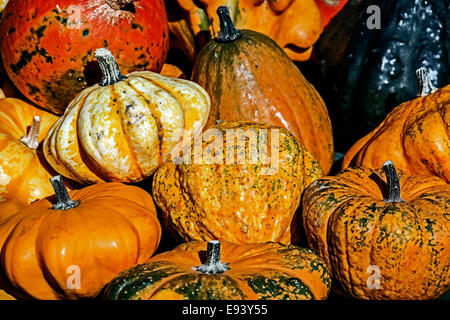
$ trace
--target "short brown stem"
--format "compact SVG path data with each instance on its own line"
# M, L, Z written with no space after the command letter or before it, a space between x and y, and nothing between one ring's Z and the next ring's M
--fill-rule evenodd
M220 6L217 10L218 15L220 24L220 30L218 35L215 40L219 42L230 42L235 40L241 37L242 33L240 30L236 29L230 16L228 8L225 6Z
M207 259L205 264L193 268L193 269L200 272L209 274L213 274L222 273L230 269L228 266L228 263L222 263L220 255L220 242L217 240L213 240L208 242L207 249Z
M418 96L423 97L428 95L437 91L437 88L433 86L427 69L423 67L416 71L416 75L419 87L419 91Z
M388 192L387 197L383 200L386 202L404 202L401 198L400 193L401 193L399 181L397 172L395 167L392 161L390 160L383 164L382 168L385 173L387 181Z
M59 175L50 179L50 181L54 189L56 197L57 203L53 205L52 209L57 210L67 210L75 207L79 205L79 201L75 201L71 200L66 187L62 178L60 175Z
M32 121L29 132L23 137L19 140L25 144L28 148L36 150L37 149L39 145L39 140L38 142L39 137L40 125L40 118L39 116L35 116Z
M128 5L138 0L106 0L106 3L112 8L116 10L120 10L127 6Z

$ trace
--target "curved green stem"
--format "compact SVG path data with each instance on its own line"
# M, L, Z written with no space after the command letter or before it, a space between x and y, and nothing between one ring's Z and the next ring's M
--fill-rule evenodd
M218 35L215 40L219 42L230 42L235 40L241 37L242 33L240 30L236 29L230 16L228 8L225 6L220 6L217 10L218 15L220 23L220 30Z
M383 200L386 202L404 202L401 198L400 193L401 193L399 181L397 172L395 167L392 161L390 160L383 164L382 168L386 175L387 182L388 188L388 192L387 197Z

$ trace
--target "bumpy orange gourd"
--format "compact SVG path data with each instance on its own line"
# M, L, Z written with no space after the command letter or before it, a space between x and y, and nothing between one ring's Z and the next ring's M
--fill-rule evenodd
M54 192L48 182L53 173L50 166L46 164L41 151L36 150L50 128L58 118L23 101L15 98L2 98L3 94L0 89L0 219L9 215L37 200L49 196Z
M390 112L385 119L377 128L354 144L346 154L343 161L342 168L346 168L350 166L362 166L370 168L380 167L387 158L391 159L399 169L410 175L433 175L443 178L448 184L450 181L450 85L437 90L433 86L425 69L421 69L417 71L420 87L420 97L402 104Z
M153 194L155 201L162 210L162 217L167 231L171 231L184 240L211 240L216 239L238 243L258 243L273 241L287 244L291 242L291 234L297 226L291 226L292 220L300 201L301 194L305 187L323 175L322 170L312 154L298 142L290 132L283 128L249 122L231 122L223 121L203 133L203 138L195 135L193 141L184 151L183 157L173 158L155 172L153 183ZM232 135L237 135L236 141ZM259 147L259 153L254 150Z
M197 56L192 75L192 80L205 88L211 98L211 111L206 127L210 127L217 120L248 120L282 126L290 130L295 136L307 149L311 151L319 162L325 174L329 172L333 162L334 150L331 123L324 101L316 90L304 77L296 66L275 42L263 34L247 30L238 30L234 28L226 7L219 7L218 13L221 24L221 31L217 38L207 44Z
M239 1L205 0L196 1L188 0L171 0L166 7L171 8L168 13L169 17L169 28L173 36L172 44L181 48L190 59L194 60L196 54L209 40L217 35L219 28L219 22L216 18L216 10L221 6L228 6L234 23L238 28L252 30L263 33L276 41L293 60L300 61L308 60L312 51L312 47L319 37L321 30L321 14L314 0L280 0L276 1L262 0Z
M67 108L65 113L49 131L44 141L43 150L46 159L55 170L62 175L83 184L90 184L108 181L123 182L138 182L152 175L165 160L173 148L182 138L184 129L189 130L195 127L201 130L207 121L210 108L210 100L208 94L197 84L191 81L164 76L150 71L137 71L125 76L121 74L112 53L103 47L95 51L103 76L102 82L80 92Z
M42 299L66 299L89 298L97 296L104 285L118 273L138 263L142 263L150 258L159 244L161 232L154 204L150 195L138 187L125 185L120 183L102 183L67 193L61 177L52 178L57 198L51 197L36 202L6 219L0 222L0 266L6 281L19 297Z
M347 169L336 176L325 177L314 182L306 189L302 200L304 225L310 247L318 252L327 263L333 275L335 288L347 295L362 299L430 299L438 297L450 289L450 185L438 177L416 175L410 176L399 171L398 175L392 162L388 161L383 165L383 169L372 169L359 167Z
M195 241L178 246L174 250L157 255L145 263L120 273L105 289L105 298L113 300L242 300L301 300L326 299L330 289L331 281L329 272L323 260L311 250L290 245L286 246L277 243L257 244L234 244L227 242L212 241L208 243L201 241Z

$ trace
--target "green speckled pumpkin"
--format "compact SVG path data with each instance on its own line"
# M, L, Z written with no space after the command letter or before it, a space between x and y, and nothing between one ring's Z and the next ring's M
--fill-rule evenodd
M324 175L321 168L311 153L297 141L295 137L285 128L245 121L222 121L203 133L203 143L201 136L191 142L189 154L185 149L185 161L168 161L155 173L153 184L153 195L156 202L162 210L162 216L166 231L171 231L185 241L194 240L211 240L215 239L239 243L261 243L272 241L287 244L291 243L291 232L294 236L296 225L291 225L293 217L299 205L302 191L313 181ZM267 141L267 155L269 159L257 158L253 164L249 160L255 146L258 147L262 141ZM216 144L216 139L211 138L213 133L222 135L222 141ZM242 134L239 144L230 134ZM214 154L217 159L209 159L210 154ZM199 152L203 152L203 157L196 158ZM186 163L188 158L191 163Z
M330 275L324 261L311 250L290 245L286 246L277 243L255 244L234 244L226 242L212 241L208 243L201 241L195 241L178 246L174 250L154 256L148 262L122 272L107 285L104 298L114 300L135 300L139 299L148 300L303 300L326 299L329 293L331 282Z
M383 169L351 168L344 171L335 176L325 177L314 182L306 190L303 197L303 220L309 244L327 263L333 275L334 287L346 295L362 299L431 299L439 297L450 288L450 185L438 177L428 176L409 176L400 171L397 173L392 162L388 161L383 165Z

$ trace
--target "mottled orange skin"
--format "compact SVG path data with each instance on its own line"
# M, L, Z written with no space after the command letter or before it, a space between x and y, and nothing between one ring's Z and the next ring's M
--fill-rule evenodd
M77 207L66 210L52 210L55 198L51 197L39 201L0 222L0 267L4 272L7 281L14 292L21 297L50 300L59 299L93 298L98 295L103 286L118 273L134 265L148 260L155 251L159 243L161 231L156 215L156 210L151 196L140 188L119 183L102 183L69 193L72 200L81 202ZM70 266L78 266L80 273L80 288L68 289L67 280L75 271L67 272Z
M46 133L58 118L55 116L43 110L37 108L21 100L14 98L0 98L0 170L1 174L0 183L0 219L10 215L22 208L27 207L31 202L48 196L53 193L49 180L54 173L44 160L39 149L38 151L30 148L19 140L27 134L28 129L32 123L34 117L39 116L41 120L41 124L38 141L44 140Z
M239 164L236 159L233 163L227 162L225 158L221 157L222 164L207 164L205 156L196 163L194 156L195 147L191 147L191 164L175 164L171 161L166 162L154 175L153 186L154 200L163 211L162 216L167 230L186 241L191 240L222 240L237 243L260 243L271 241L289 244L296 226L291 226L292 219L300 202L301 193L311 182L321 177L323 172L312 154L304 147L298 143L294 136L285 129L262 124L247 122L229 122L225 121L212 127L222 133L224 154L237 153L237 144L233 143L230 147L226 146L226 129L252 130L265 129L279 129L279 162L278 169L270 172L274 174L263 174L268 165L263 165L259 160L255 165L247 162ZM202 148L204 154L211 144L212 141L204 136ZM248 141L244 151L241 147L240 152L245 152L248 160L249 148ZM271 151L269 143L269 152L277 152L276 148Z
M304 225L310 247L324 259L332 272L335 288L346 295L361 299L436 299L450 288L450 186L441 179L431 176L410 176L399 171L399 178L401 197L405 202L393 202L389 203L384 201L386 185L384 172L380 169L375 170L360 167L347 169L336 176L324 177L311 184L305 191L302 201ZM369 287L374 284L373 271L367 270L371 265L380 267L380 288Z
M181 48L190 59L194 60L197 53L210 39L218 35L219 25L216 13L219 6L227 6L234 23L238 28L258 31L274 39L294 61L304 61L310 59L312 47L319 37L321 32L321 14L314 0L280 0L276 1L260 0L234 0L230 1L202 0L198 1L186 0L171 0L168 6L173 9L169 14L169 24L170 30L173 35L173 45Z
M316 255L313 251L293 246L284 246L278 243L256 244L235 244L227 242L221 242L221 261L228 264L229 270L218 274L204 274L191 269L204 263L200 258L207 248L207 242L199 241L194 241L177 246L174 250L156 255L146 263L125 271L117 276L105 289L107 299L180 300L322 300L327 298L331 284L330 275L323 260ZM145 280L147 285L141 286Z
M277 44L263 34L243 29L243 36L235 41L224 43L212 41L198 54L193 71L192 80L204 87L211 97L211 112L206 128L214 124L214 120L249 120L284 127L290 130L301 143L312 152L320 164L325 174L329 172L333 163L334 155L334 149L331 123L325 103L317 91L304 77L295 65Z
M391 111L377 128L354 144L346 154L342 164L343 169L352 166L361 166L371 168L381 167L388 157L394 162L397 168L410 175L431 175L440 177L450 184L450 85L431 94L403 103Z
M167 18L163 0L136 0L134 4L135 12L113 9L103 0L49 0L43 1L22 0L10 2L4 10L0 30L0 49L7 73L20 91L33 102L58 114L62 114L72 99L85 88L97 81L98 74L94 60L94 50L101 47L107 47L116 54L117 61L124 74L139 70L159 71L162 67L167 54L169 44Z

